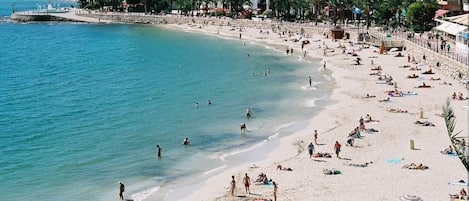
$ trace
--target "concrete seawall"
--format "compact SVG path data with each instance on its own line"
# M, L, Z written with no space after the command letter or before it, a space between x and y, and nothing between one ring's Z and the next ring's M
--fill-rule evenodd
M75 20L58 17L44 13L45 14L36 14L18 13L13 13L10 17L10 19L17 21L23 22L34 21L67 21L72 22Z

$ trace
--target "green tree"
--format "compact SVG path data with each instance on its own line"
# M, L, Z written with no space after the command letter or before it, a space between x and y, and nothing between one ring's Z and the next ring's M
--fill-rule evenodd
M444 118L450 140L452 144L453 149L465 167L468 172L469 170L469 157L466 150L466 145L463 137L457 136L463 131L457 132L459 133L454 133L454 129L456 124L456 118L453 110L450 106L450 99L448 98L446 103L443 107L443 110Z
M417 32L427 31L431 29L433 27L434 21L433 23L433 18L437 9L436 1L432 0L426 0L422 1L414 2L407 7L406 21L409 25L411 29Z

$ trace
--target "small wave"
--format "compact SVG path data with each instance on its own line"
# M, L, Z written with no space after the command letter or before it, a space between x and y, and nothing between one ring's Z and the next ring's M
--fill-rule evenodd
M276 133L268 137L269 140L273 140L271 139L276 138L278 137L280 133L276 132Z
M278 135L278 131L281 129L289 127L297 123L295 122L291 122L287 123L280 125L276 128L274 130L275 134L273 135Z
M249 151L250 151L261 146L267 142L269 140L265 139L267 140L262 140L262 141L249 147L245 149L240 149L234 150L231 152L223 154L218 154L214 155L211 157L212 159L217 158L221 160L221 161L225 161L225 158L229 156L235 155Z
M312 85L313 86L305 85L303 86L301 86L302 91L303 90L310 91L317 90L317 88Z
M203 173L203 175L207 175L212 173L221 169L223 169L227 166L225 165L218 167L207 171Z
M321 100L326 98L328 96L323 96L323 97L311 99L306 101L305 105L307 106L305 107L313 107L317 106L316 103L316 101Z
M134 201L142 201L150 196L160 189L160 186L158 186L156 187L150 188L134 194L131 196Z

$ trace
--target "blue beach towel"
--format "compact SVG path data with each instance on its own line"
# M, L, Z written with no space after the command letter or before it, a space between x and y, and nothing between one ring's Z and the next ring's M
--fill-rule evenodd
M456 182L449 182L448 185L456 185L465 186L469 186L469 183L463 181L460 181Z
M400 163L402 159L403 158L392 157L390 158L385 159L386 162L389 163Z

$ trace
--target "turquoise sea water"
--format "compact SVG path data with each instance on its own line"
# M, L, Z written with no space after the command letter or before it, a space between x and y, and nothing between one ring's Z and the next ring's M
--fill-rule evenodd
M3 192L1 200L115 200L117 196L117 181L122 180L127 186L126 195L141 200L150 194L164 191L165 187L191 175L200 175L216 168L246 162L257 158L241 158L236 155L275 136L286 135L304 127L307 119L316 113L325 104L332 85L319 70L319 64L302 62L295 56L287 56L274 48L263 45L165 29L153 26L131 25L102 25L71 23L16 23L3 19L0 24L2 54L0 59L0 188ZM33 8L42 1L16 1L15 7ZM11 2L1 1L0 14L5 17L11 13ZM252 119L247 120L243 114L248 106L255 113ZM244 135L240 134L239 125L242 121L247 124L248 132ZM156 144L163 147L163 158L156 157ZM193 143L185 148L180 144L186 136ZM309 74L313 77L315 87L307 87ZM268 67L271 73L263 76ZM210 99L213 105L205 104Z

